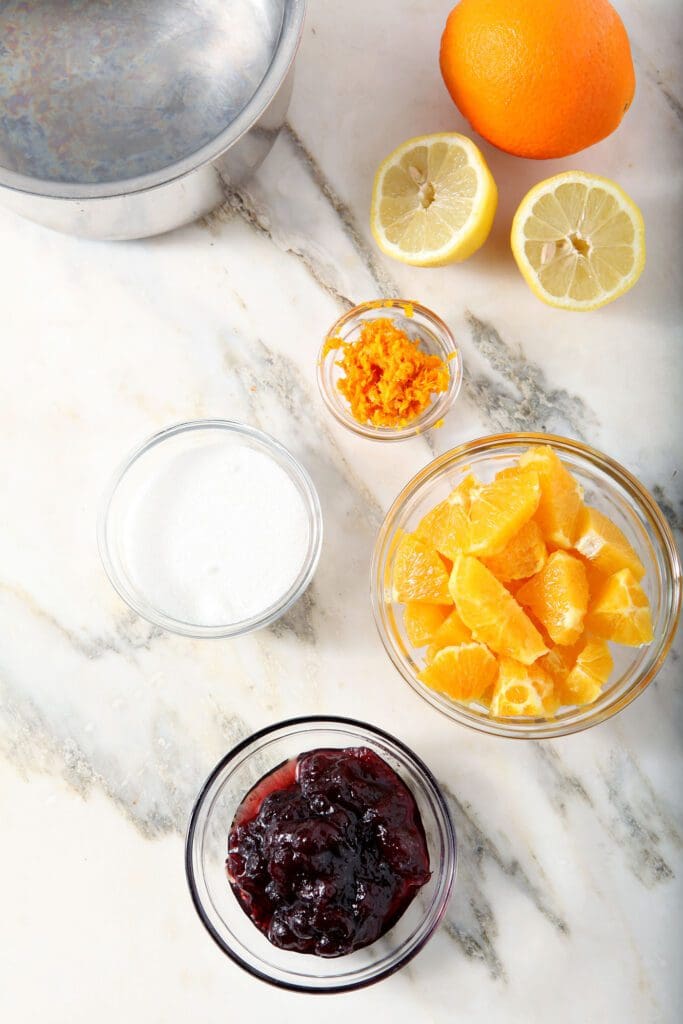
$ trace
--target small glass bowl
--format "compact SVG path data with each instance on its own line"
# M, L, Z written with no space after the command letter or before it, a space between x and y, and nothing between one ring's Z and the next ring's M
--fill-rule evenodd
M436 314L418 303L398 298L368 302L354 307L336 321L328 333L320 353L317 370L318 385L325 405L338 422L360 436L373 440L394 441L407 439L425 432L445 417L457 398L463 380L463 366L462 357L450 329ZM338 382L345 374L337 364L339 350L324 351L328 338L338 338L345 342L357 341L364 321L388 318L414 341L419 342L421 350L442 359L449 368L449 382L446 390L435 397L422 414L405 426L400 428L374 426L368 423L360 423L352 416L349 404L337 387Z
M672 533L654 498L630 473L611 458L577 441L546 434L527 433L494 435L465 444L440 456L412 479L395 500L384 521L376 542L371 570L371 594L376 625L385 648L396 668L419 695L453 720L481 732L504 737L535 739L556 737L581 731L608 719L641 694L662 666L673 640L681 608L681 563ZM559 711L554 718L495 718L482 706L461 704L425 686L417 677L423 665L409 643L403 623L402 606L393 601L393 557L399 531L412 531L427 511L447 496L470 471L487 483L500 470L512 465L528 447L541 444L551 446L583 487L586 501L608 515L625 533L647 570L642 584L650 600L655 638L649 646L634 649L611 644L615 667L602 695L591 705Z
M190 818L185 847L186 872L192 900L202 922L221 950L248 972L262 980L286 989L314 993L341 992L365 987L399 970L423 948L443 917L453 885L456 867L456 837L444 796L427 766L403 743L378 728L351 719L313 716L288 720L263 729L239 744L219 762L201 789ZM363 745L371 749L391 766L410 789L418 805L427 839L432 876L391 930L371 945L347 955L329 959L283 950L273 946L247 916L236 899L226 875L227 839L234 815L245 795L261 778L287 760L315 748L338 748Z
M150 438L132 452L115 473L103 500L98 521L98 544L103 567L114 588L131 609L150 622L168 631L194 638L238 637L267 626L282 616L303 594L313 578L321 553L323 530L322 513L317 492L306 470L285 447L264 432L237 422L207 419L182 423L168 428ZM299 572L288 589L275 602L247 619L226 623L208 623L183 621L154 606L136 581L135 562L126 545L126 524L147 484L153 469L168 460L191 454L205 446L217 444L235 445L254 449L269 456L288 476L300 494L305 510L308 528L306 550Z

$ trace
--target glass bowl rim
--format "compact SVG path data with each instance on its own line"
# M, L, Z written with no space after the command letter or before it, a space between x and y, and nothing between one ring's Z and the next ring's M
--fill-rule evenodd
M207 418L176 423L156 432L130 451L115 470L101 500L97 523L97 541L101 562L111 585L128 607L147 621L169 632L191 638L231 638L243 636L273 623L288 611L304 593L313 579L321 555L323 536L323 516L319 497L310 475L301 462L280 442L266 432L241 422L217 418ZM120 573L112 556L108 537L109 518L116 493L130 469L149 451L179 435L201 430L218 430L253 440L272 454L291 479L299 483L306 510L310 533L309 549L296 580L282 598L254 616L235 623L212 626L184 622L166 614L140 598L136 589L126 586L126 576Z
M327 409L338 423L357 435L369 440L394 442L406 440L423 434L449 413L458 397L463 381L464 371L462 354L452 331L441 317L428 307L414 300L395 298L388 298L364 302L354 306L338 318L327 332L318 355L316 373L319 391ZM365 312L386 310L388 316L391 310L404 310L408 307L429 322L449 363L449 381L447 389L433 400L422 415L402 428L375 427L369 424L357 422L336 395L331 394L324 373L328 360L334 357L335 349L325 352L326 341L337 334L352 321L361 318Z
M582 441L553 434L537 432L509 432L489 435L463 443L438 456L409 480L392 503L379 529L373 550L370 572L370 594L375 624L383 646L395 668L418 695L447 718L483 734L518 740L557 738L586 730L610 718L626 707L645 690L659 672L672 646L681 612L682 598L682 573L681 560L673 533L656 500L638 479L618 461ZM482 452L488 454L521 444L548 444L555 450L570 452L605 472L645 514L655 529L658 545L667 569L667 581L673 587L665 632L660 640L657 655L649 669L632 680L623 694L591 718L561 723L549 718L532 722L476 717L468 713L466 706L445 707L437 694L433 694L409 671L391 639L391 633L384 620L384 575L390 542L395 530L395 523L407 501L423 486L445 468Z
M247 973L279 989L317 995L331 995L364 989L396 973L416 956L430 940L441 923L449 903L455 883L458 863L458 840L449 807L440 785L429 767L409 746L389 732L368 722L346 716L328 715L308 715L289 718L268 725L250 734L230 749L213 768L202 785L193 804L186 831L184 856L186 880L195 910L202 924L219 949ZM193 852L198 820L208 794L216 781L232 761L249 747L275 732L293 729L302 725L322 728L338 725L364 730L397 747L428 784L440 813L440 823L444 831L445 858L441 876L444 881L443 891L437 911L428 931L395 962L369 978L319 988L277 979L247 962L227 944L214 928L206 913L198 891L193 863Z

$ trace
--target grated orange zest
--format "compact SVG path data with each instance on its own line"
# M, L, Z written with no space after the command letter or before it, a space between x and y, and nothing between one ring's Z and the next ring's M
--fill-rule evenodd
M445 392L449 382L449 368L438 356L423 353L418 344L388 318L378 318L363 322L358 340L346 342L339 338L328 338L323 351L323 357L332 350L341 349L341 357L336 363L344 372L336 386L349 403L352 415L360 423L370 423L376 426L401 428L419 417L431 403L433 395Z

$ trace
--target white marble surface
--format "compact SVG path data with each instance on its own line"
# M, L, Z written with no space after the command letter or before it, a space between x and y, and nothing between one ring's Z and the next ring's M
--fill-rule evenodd
M255 180L209 221L147 243L95 244L58 236L0 209L1 352L0 528L0 1018L8 1024L213 1021L298 1022L386 1019L402 1022L669 1024L681 1013L682 707L680 645L647 693L610 724L562 741L524 744L473 735L440 717L408 689L389 664L374 630L367 594L368 561L377 523L400 487L433 456L464 439L501 429L544 428L587 439L624 462L655 491L679 529L682 515L680 401L682 386L680 237L683 152L679 0L619 0L638 62L636 103L616 136L567 162L523 163L483 146L500 185L501 204L489 244L465 266L423 272L393 265L376 254L366 219L372 171L389 149L412 134L464 126L438 78L436 51L449 0L312 0L288 128ZM193 795L213 764L239 736L283 716L321 712L360 715L396 733L421 753L450 791L461 844L460 875L445 925L411 967L371 990L325 1000L276 992L240 972L213 946L193 913L183 876L182 835ZM163 634L128 613L102 574L95 542L96 506L113 467L134 444L168 423L203 416L241 418L276 435L302 457L320 490L327 530L323 556L311 593L280 626L236 642L198 642ZM468 371L465 393L441 432L402 445L378 447L342 432L325 413L314 386L315 355L323 332L346 304L384 294L414 296L441 312L457 333ZM571 164L606 174L626 186L643 209L648 230L649 264L637 289L611 307L583 317L546 309L526 290L506 243L512 211L530 184Z

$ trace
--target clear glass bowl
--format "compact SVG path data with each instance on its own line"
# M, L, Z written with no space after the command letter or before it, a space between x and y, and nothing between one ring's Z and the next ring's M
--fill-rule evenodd
M98 524L98 545L104 569L118 594L137 614L168 631L191 637L234 637L246 634L270 624L283 615L301 596L310 584L320 557L323 532L322 514L317 492L307 472L288 450L267 434L244 424L223 420L198 420L169 427L143 443L130 454L116 472L103 499ZM301 567L291 585L274 601L248 618L226 623L183 621L153 603L140 581L136 560L127 540L131 518L139 514L139 503L154 473L173 472L174 460L190 459L203 449L225 444L227 454L235 446L253 449L268 456L286 473L301 497L308 530Z
M456 866L456 843L454 829L445 800L434 777L422 761L401 742L381 730L358 721L334 717L307 717L281 722L260 731L238 745L219 762L203 786L191 814L186 841L186 872L192 900L203 924L220 948L236 963L260 979L286 989L316 993L340 992L364 987L396 972L423 948L443 917L453 884ZM272 945L247 916L235 898L226 874L227 839L234 815L245 795L264 775L300 753L321 747L336 748L362 745L372 749L392 767L410 789L418 805L427 838L432 878L420 891L395 926L373 944L344 956L328 959L282 950Z
M662 665L673 640L681 605L681 563L670 528L651 494L625 469L609 457L580 442L551 435L528 433L493 435L462 445L436 459L408 483L394 502L383 523L376 542L371 569L371 594L376 624L387 653L403 677L418 694L451 719L476 730L498 736L537 739L567 735L598 724L624 708L646 688ZM615 667L602 695L592 705L562 710L553 718L495 718L482 706L461 704L425 686L417 677L424 664L407 640L400 606L392 600L393 555L398 531L412 531L425 513L451 492L470 471L487 483L498 471L513 464L523 451L534 444L550 445L585 489L585 500L607 514L625 533L647 569L643 584L651 605L655 640L648 646L634 649L611 644Z
M423 433L444 418L457 398L463 379L462 357L451 332L445 323L433 312L416 302L398 299L388 299L364 303L353 308L337 320L327 335L318 360L317 377L321 395L328 409L338 422L360 436L374 440L404 440ZM347 343L358 339L364 321L389 318L428 354L439 356L449 366L450 376L447 390L436 396L421 415L402 428L376 427L368 423L361 424L352 416L349 404L336 385L345 374L337 364L339 350L324 351L327 338L339 338ZM408 306L412 311L412 317L405 312Z

